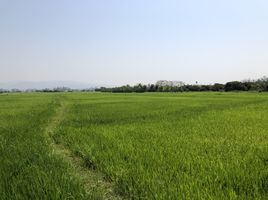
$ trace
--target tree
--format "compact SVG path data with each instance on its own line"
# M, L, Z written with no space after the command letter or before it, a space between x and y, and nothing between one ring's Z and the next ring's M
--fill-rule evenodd
M227 82L225 86L225 91L246 91L247 89L247 87L241 82L237 81L233 81L231 82Z
M211 90L214 91L223 91L225 86L224 84L216 83L212 86Z

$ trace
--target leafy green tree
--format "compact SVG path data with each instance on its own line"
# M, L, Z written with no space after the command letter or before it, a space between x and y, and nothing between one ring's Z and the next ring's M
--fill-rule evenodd
M241 82L237 81L233 81L231 82L227 82L225 86L225 91L247 91L247 87Z

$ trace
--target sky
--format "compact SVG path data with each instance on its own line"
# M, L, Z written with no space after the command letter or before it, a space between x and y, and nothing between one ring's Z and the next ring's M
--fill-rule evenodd
M143 83L154 83L158 80L179 80L190 84L197 82L207 84L218 82L223 83L229 81L260 77L268 74L268 0L262 0L138 0L45 0L0 0L0 82L23 81L72 81L95 84L104 84L117 85Z

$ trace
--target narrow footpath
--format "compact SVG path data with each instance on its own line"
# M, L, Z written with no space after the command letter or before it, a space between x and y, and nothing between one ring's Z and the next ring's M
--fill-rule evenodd
M87 168L82 158L76 155L69 149L63 144L57 143L53 140L53 136L57 128L63 120L65 115L67 114L68 105L64 102L60 104L53 116L49 121L45 129L45 134L47 135L50 145L52 153L62 157L64 161L72 168L75 175L79 178L83 185L85 190L89 196L93 199L99 199L116 200L123 199L116 194L113 189L113 183L109 182L104 179L104 175L96 170L91 169Z

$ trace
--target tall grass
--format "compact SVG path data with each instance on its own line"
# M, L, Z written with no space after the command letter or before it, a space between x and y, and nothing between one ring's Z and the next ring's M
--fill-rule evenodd
M263 199L268 198L268 94L246 93L188 93L186 94L82 94L68 95L69 111L54 137L55 141L64 143L75 153L83 157L88 166L93 167L105 173L107 177L116 183L118 192L126 197L133 199Z
M1 95L0 98L0 199L6 200L17 199L86 199L87 197L83 188L66 163L62 159L51 152L48 141L44 133L44 128L48 119L54 112L56 104L54 95L34 94L16 94L12 95Z
M73 168L66 163L62 157L54 153L45 131L48 121L54 116L59 104L63 102L67 107L62 123L56 129L53 136L54 141L70 149L76 155L82 158L88 170L96 170L105 174L107 180L115 183L117 192L124 197L132 199L268 199L268 95L255 93L227 93L139 94L99 94L74 93L70 94L16 94L0 96L0 199L95 199L99 197L86 193L83 184L74 172Z

